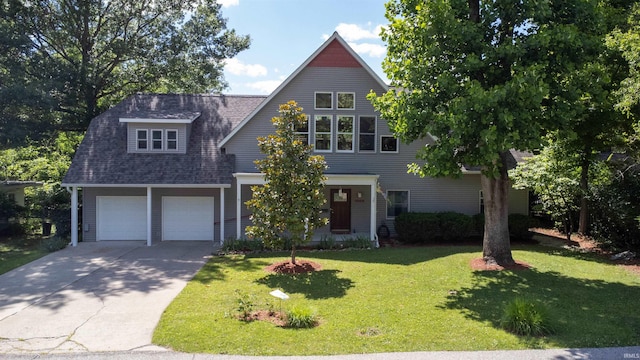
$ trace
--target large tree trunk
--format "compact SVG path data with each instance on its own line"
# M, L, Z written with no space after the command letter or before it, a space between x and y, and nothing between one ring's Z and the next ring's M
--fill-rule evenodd
M580 187L581 192L580 209L579 220L578 233L583 235L587 235L588 231L589 222L588 207L588 200L587 196L589 189L589 176L590 160L587 154L590 154L590 150L588 150L582 160L581 168Z
M506 154L501 154L501 169L498 178L489 177L485 175L481 175L481 180L484 202L485 219L483 245L483 259L489 265L495 265L508 266L516 264L511 253L509 232L508 227L508 197L510 186L505 159Z

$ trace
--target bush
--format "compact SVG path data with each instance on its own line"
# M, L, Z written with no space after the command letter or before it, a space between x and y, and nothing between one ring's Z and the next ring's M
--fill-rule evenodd
M554 330L550 323L550 318L545 308L538 303L520 298L516 298L506 306L501 321L501 328L518 335L533 336L542 336L552 334Z
M534 219L529 216L521 214L510 214L508 218L509 226L509 232L511 237L522 240L527 240L531 238L531 234L529 230L531 227L535 227L536 225L535 219Z
M69 243L70 242L68 238L63 237L59 236L55 236L50 238L44 239L41 243L42 248L48 252L53 252L64 249Z
M345 248L360 249L370 249L371 247L371 241L368 237L362 236L358 236L354 238L348 238L344 240L342 244Z
M317 326L318 322L317 316L313 310L307 307L296 306L286 312L286 322L285 327L294 328L311 328Z
M222 252L253 252L260 251L264 250L264 245L261 240L251 239L243 239L227 238L224 242L222 248Z
M450 242L456 240L464 239L472 235L474 231L474 222L471 217L460 213L450 212L428 213L410 213L402 213L395 218L395 227L399 241L407 243L432 243L442 241Z

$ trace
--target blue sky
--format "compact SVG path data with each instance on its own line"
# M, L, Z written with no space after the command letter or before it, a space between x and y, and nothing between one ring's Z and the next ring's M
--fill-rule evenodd
M238 34L251 36L251 47L229 61L225 67L225 78L230 87L223 92L229 94L268 94L290 75L336 30L377 74L386 81L381 65L386 53L385 45L379 37L380 27L386 24L384 4L388 0L218 0L222 5L222 16L228 20L227 28L236 30Z

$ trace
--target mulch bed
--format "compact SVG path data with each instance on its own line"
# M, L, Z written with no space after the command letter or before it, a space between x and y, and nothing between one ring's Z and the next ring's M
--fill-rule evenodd
M321 270L322 266L315 262L307 260L297 259L295 264L291 263L290 260L274 263L266 267L264 270L268 272L280 274L299 274L312 272Z
M491 271L512 270L516 271L521 270L529 270L532 266L524 262L516 260L516 264L511 266L503 266L495 264L493 265L487 265L485 261L481 258L474 258L470 264L471 268L475 271Z

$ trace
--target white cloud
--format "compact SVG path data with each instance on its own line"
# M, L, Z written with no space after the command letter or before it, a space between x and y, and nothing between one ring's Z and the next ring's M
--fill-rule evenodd
M334 29L347 41L356 41L364 39L378 39L381 37L379 35L382 28L381 24L377 26L372 30L368 30L356 24L341 23Z
M278 80L269 80L261 81L250 83L245 84L247 87L258 91L259 93L264 94L270 94L283 82L283 78Z
M386 52L386 47L382 45L378 44L366 43L348 43L353 48L355 52L361 55L367 55L373 58L380 58L384 56Z
M245 64L241 61L237 59L233 58L232 59L228 59L224 62L226 63L225 68L227 70L232 74L237 75L242 75L252 77L258 77L267 75L267 69L265 66L258 64Z
M223 8L231 7L232 6L238 6L239 4L239 0L218 0L217 2L222 5Z

